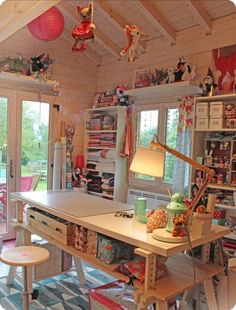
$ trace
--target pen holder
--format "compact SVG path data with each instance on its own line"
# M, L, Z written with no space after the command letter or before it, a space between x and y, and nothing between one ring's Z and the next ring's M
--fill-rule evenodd
M134 213L138 221L142 223L147 223L146 214L147 214L147 210L146 208L147 202L146 198L140 197L139 197L135 199L135 208Z
M210 233L211 229L212 220L213 218L213 214L211 213L193 213L191 232L191 233L193 237L198 237L203 236L209 233Z

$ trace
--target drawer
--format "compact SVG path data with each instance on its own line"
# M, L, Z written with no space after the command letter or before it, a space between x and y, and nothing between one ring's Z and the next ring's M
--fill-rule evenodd
M196 111L195 113L197 117L207 117L209 113L209 106L207 102L202 102L200 103L196 103Z
M219 102L221 101L217 102L211 102L210 105L210 116L215 118L219 118L223 116L224 109L223 106L223 102Z
M223 119L222 117L218 118L216 118L210 117L209 125L209 129L212 130L219 130L223 129Z
M30 225L59 241L66 245L72 245L73 243L73 224L67 221L42 211L35 208L28 208L27 211L27 218Z
M195 129L198 130L207 130L209 127L209 121L208 117L203 118L201 117L196 117Z

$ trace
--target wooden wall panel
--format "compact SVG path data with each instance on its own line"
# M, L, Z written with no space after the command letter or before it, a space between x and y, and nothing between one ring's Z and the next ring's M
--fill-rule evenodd
M74 151L73 155L76 156L78 153L83 154L83 146L84 126L83 111L91 106L96 86L97 67L93 62L89 61L89 58L82 54L72 53L70 44L63 39L59 38L56 40L49 42L43 42L34 38L25 27L6 40L1 44L0 55L0 59L10 56L12 57L16 57L21 55L27 58L44 53L49 53L50 55L55 61L51 68L51 80L57 80L60 84L61 95L58 99L58 103L62 104L62 119L68 123L73 123L76 127L76 131L74 139Z

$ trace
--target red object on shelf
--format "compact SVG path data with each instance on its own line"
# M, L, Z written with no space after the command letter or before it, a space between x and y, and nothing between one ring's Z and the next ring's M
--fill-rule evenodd
M84 167L84 156L82 155L77 155L76 158L76 167L77 167L81 169L85 168Z
M64 18L62 14L57 7L53 7L48 10L32 21L27 25L29 30L33 36L40 40L45 41L51 41L55 39L60 36L64 29Z

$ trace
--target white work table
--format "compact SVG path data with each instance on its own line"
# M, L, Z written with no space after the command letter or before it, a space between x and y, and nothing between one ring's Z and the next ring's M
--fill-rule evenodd
M22 222L22 214L23 204L27 204L31 206L47 212L76 224L89 228L97 232L131 244L138 248L136 252L146 258L146 267L145 282L141 289L142 294L139 297L140 309L145 309L145 305L155 297L160 309L167 309L167 300L177 294L193 287L193 274L190 260L184 257L178 258L181 252L190 248L189 242L179 243L167 243L153 239L151 235L146 233L146 225L137 222L135 218L116 217L115 212L120 211L133 212L133 206L88 195L77 192L64 190L59 191L13 193L11 194L11 198L15 200L17 208L18 218L18 226L28 232L37 234L76 257L84 259L98 267L118 277L118 274L114 272L112 266L104 264L94 257L85 253L82 253L71 246L66 246L49 236ZM213 287L211 281L212 276L221 273L223 270L222 266L205 264L198 264L196 261L196 283L203 283L206 291L209 309L217 309L216 302L213 292ZM220 238L229 233L229 229L225 227L213 225L210 233L203 237L191 238L192 248L201 245L207 246L209 242ZM156 260L156 254L167 257L173 256L167 263L169 270L169 275L161 280L155 281L155 271L152 267ZM173 278L176 284L165 290L165 287L168 283L168 279L173 283ZM176 271L173 266L176 266L178 273ZM207 255L203 255L206 261ZM121 280L126 277L120 276ZM181 280L181 273L184 278Z

